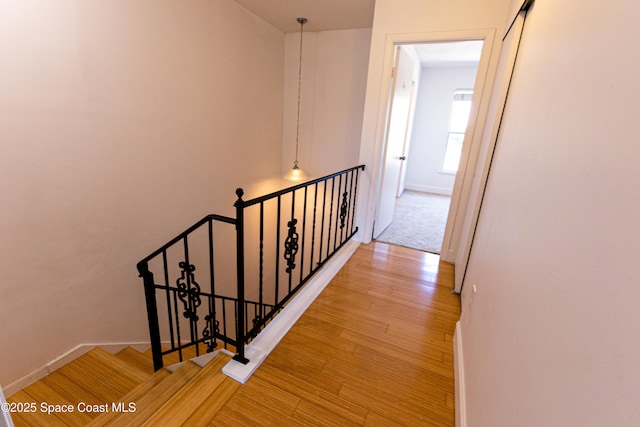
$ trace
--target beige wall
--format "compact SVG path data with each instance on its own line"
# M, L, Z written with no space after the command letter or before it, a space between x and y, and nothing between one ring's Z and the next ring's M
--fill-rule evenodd
M640 151L635 126L640 108L635 96L639 92L640 52L636 19L640 12L638 3L627 1L601 5L573 0L550 2L538 0L529 12L476 236L463 295L462 331L468 426L640 426L640 375L639 282L640 200L637 195ZM476 284L477 292L471 303L471 284Z
M171 0L20 1L0 1L0 56L2 63L0 86L0 184L1 188L0 241L0 384L7 385L81 343L139 341L148 340L141 283L134 267L138 260L207 213L232 214L235 186L253 186L259 179L278 177L281 167L284 34L228 0L192 0L187 6Z
M299 150L300 167L311 177L319 177L357 165L358 161L371 33L370 29L311 32L303 34L303 61L301 95ZM288 33L285 39L285 100L283 154L283 172L291 168L295 155L296 125L300 37L299 33Z

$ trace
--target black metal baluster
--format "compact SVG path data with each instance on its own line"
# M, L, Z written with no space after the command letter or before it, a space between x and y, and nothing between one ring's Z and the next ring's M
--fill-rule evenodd
M265 315L263 300L264 271L264 202L260 202L260 213L259 250L259 318L263 319Z
M251 338L255 338L259 332L260 331L260 327L259 326L261 322L260 307L256 304L252 304L252 305L254 309L254 318L253 323L254 333Z
M238 306L240 305L239 301L232 301L232 306L234 310L234 313L235 325L237 331L239 327L238 322ZM238 356L239 349L240 347L244 348L244 342L242 341L237 341L237 338L236 341L236 355L234 358Z
M314 256L315 242L316 229L317 207L318 183L315 183L314 202L313 211L312 234L311 243L310 266L310 270L309 274L311 275L314 270L313 260Z
M236 208L236 240L237 258L236 262L237 266L237 291L236 316L237 328L236 330L237 352L233 359L245 364L250 361L245 357L244 346L244 332L245 328L244 321L244 292L245 288L244 277L244 210L245 204L242 198L244 191L239 187L236 191L238 198L234 205Z
M334 246L333 251L335 252L337 246L338 238L337 240L339 226L338 228L338 223L340 216L341 203L339 202L338 201L336 208L335 228L334 233ZM342 185L342 179L343 175L341 174L339 177L338 189L337 194L338 192L338 198L340 197Z
M218 322L216 314L215 301L214 299L216 294L215 289L215 276L214 253L214 240L213 222L210 218L208 222L209 252L210 282L210 292L208 314L205 319L209 324L209 331L211 340L208 346L208 351L210 352L214 350L217 344L216 345L217 324Z
M349 181L349 174L347 173L344 178L344 188L341 194L341 202L339 211L340 213L340 243L342 244L344 241L345 227L348 213L348 201L349 193L348 189Z
M355 232L354 230L355 216L355 212L357 204L357 196L359 179L360 173L360 169L363 171L365 170L365 166L363 165L355 170L356 175L355 180L355 185L352 193L353 193L352 217L351 218L351 227L350 231L352 236Z
M172 314L171 305L171 301L169 287L169 280L168 263L166 250L163 250L162 253L164 281L165 285L165 292L167 305L169 328L170 340L172 349L175 348L175 342L174 335Z
M223 333L225 337L229 336L227 332L227 321L226 306L226 302L224 299L220 299L222 307L223 328ZM227 343L225 340L225 344L224 348L227 349Z
M197 342L198 338L198 332L197 323L199 319L197 313L197 309L200 304L200 290L199 285L195 282L193 274L195 267L190 263L188 239L188 236L184 236L185 265L184 269L186 277L187 291L188 311L184 316L189 318L191 344ZM199 346L196 345L196 355L199 356Z
M303 214L302 233L301 246L300 267L299 272L300 270L299 283L303 282L304 261L306 233L307 204L308 196L308 186L304 186L304 191Z
M155 290L155 286L153 274L148 267L148 262L145 262L138 264L138 270L140 275L143 279L147 309L147 315L150 332L150 337L154 367L156 371L162 368L163 364L161 343L157 305Z
M249 319L248 306L248 302L245 301L244 303L245 323L245 327L244 334L247 338L246 337L247 341L250 337L246 336L248 335L249 325L250 324Z
M331 199L329 211L329 223L327 243L327 251L326 258L329 258L330 254L331 230L332 232L333 210L335 190L335 177L332 178L331 195Z
M173 300L175 317L177 336L177 345L179 358L179 362L183 360L182 349L181 335L180 320L178 302L178 295L177 297L178 290L174 288L173 293Z
M318 266L322 265L322 252L324 239L325 221L326 206L327 188L327 180L325 180L323 187L323 203L322 210L321 229L320 227L321 232L320 239L319 252Z
M274 304L277 306L279 303L278 297L279 291L279 280L280 272L279 268L280 256L280 243L281 221L281 198L279 195L277 198L276 231L276 242L275 277L275 295Z
M193 329L192 318L190 315L193 311L193 305L192 301L190 297L191 291L191 277L189 273L190 260L189 258L188 239L186 235L183 239L184 258L185 260L183 269L186 281L186 305L184 314L189 320L190 339L193 341Z
M297 238L294 243L293 234L295 231L295 226L297 221L295 218L295 205L296 193L294 189L291 198L291 219L289 223L288 222L289 228L288 237L286 241L290 244L287 248L290 257L289 259L287 271L288 273L288 293L291 293L292 283L293 270L295 269L295 255L298 249L293 247L293 245L297 245Z
M216 337L218 332L217 321L215 315L214 298L211 294L207 297L208 305L208 314L204 317L205 322L205 326L203 330L203 341L207 347L206 351L210 352L214 351L217 345Z
M347 239L350 234L348 230L347 225L349 224L350 212L351 196L353 188L353 171L350 171L345 179L345 190L343 194L343 199L341 207L341 241L345 241L345 235Z
M210 278L210 291L212 295L216 295L215 288L215 272L214 257L213 226L213 222L209 219L209 256ZM215 307L214 312L215 314Z

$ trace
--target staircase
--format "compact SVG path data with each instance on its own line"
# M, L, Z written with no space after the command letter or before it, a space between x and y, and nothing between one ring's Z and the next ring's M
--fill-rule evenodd
M241 384L221 373L222 368L232 357L220 351L209 363L202 367L191 361L186 361L172 372L165 368L154 373L151 351L142 353L128 347L113 355L99 348L94 349L35 383L9 397L7 401L33 412L11 414L15 426L96 426L115 425L132 426L187 425L191 426L208 425L217 412L238 389ZM195 351L190 354L185 351L185 360L195 356Z

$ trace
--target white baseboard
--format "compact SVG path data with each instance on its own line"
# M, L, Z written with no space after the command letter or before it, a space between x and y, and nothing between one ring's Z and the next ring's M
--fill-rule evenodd
M291 301L265 328L250 344L245 347L245 357L251 361L245 365L233 360L228 363L223 369L223 373L243 384L247 381L259 366L316 298L328 284L356 250L360 243L352 239L332 257L330 261L313 277Z
M438 187L427 186L415 184L410 184L405 184L405 189L408 190L429 193L443 195L452 196L453 189Z
M456 427L466 427L466 410L465 387L464 363L461 327L460 321L457 321L454 336L454 367L455 389L455 423Z
M44 377L76 359L96 347L99 347L113 355L128 346L143 352L150 348L149 342L131 342L129 343L90 343L80 344L25 376L4 387L6 395L10 396Z

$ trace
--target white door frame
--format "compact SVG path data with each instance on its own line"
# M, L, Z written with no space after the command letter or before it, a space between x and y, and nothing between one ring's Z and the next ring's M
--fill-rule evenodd
M456 176L440 259L450 262L455 261L466 211L470 190L487 113L496 65L496 60L491 57L496 29L485 29L399 34L390 34L386 36L383 72L383 82L391 81L392 66L395 46L399 44L414 44L434 42L445 42L479 40L484 42L475 82L473 104L466 133L458 172ZM383 83L378 111L374 158L379 160L372 165L370 175L376 184L384 166L384 143L387 108L390 95L390 85ZM368 199L362 240L366 243L371 241L377 196Z

